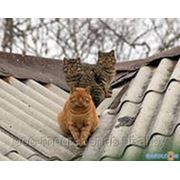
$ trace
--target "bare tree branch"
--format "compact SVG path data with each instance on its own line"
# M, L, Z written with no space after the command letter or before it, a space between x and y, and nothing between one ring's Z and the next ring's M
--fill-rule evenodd
M38 56L55 57L61 59L65 56L68 58L76 58L79 56L83 61L88 59L88 62L94 61L98 51L108 51L112 48L116 50L117 58L120 60L126 60L130 59L143 58L162 50L167 49L180 44L180 19L126 19L128 18L120 19L92 19L88 18L84 19L60 19L56 18L46 19L31 19L27 18L25 19L12 18L8 19L0 19L0 33L2 38L0 39L1 49L6 52L16 52L24 54L29 54Z

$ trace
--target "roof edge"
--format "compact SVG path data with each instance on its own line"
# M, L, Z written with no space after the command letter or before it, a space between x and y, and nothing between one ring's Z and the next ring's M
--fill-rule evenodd
M24 79L33 79L40 82L45 83L51 83L55 84L59 86L65 90L69 90L65 80L63 70L63 64L61 60L54 60L56 59L38 57L26 55L16 54L12 53L0 52L0 75L5 77L10 76L14 76L15 78Z
M159 61L164 58L171 58L175 59L179 58L180 54L180 46L176 46L178 47L175 47L171 49L163 51L149 57L141 59L138 59L130 61L121 62L117 63L117 66L116 70L119 71L132 71L138 69L142 66L147 65L150 63L151 63L155 61Z
M24 79L33 79L40 82L45 83L52 83L57 85L68 92L69 89L66 83L63 71L63 62L59 59L45 58L41 57L37 57L29 55L24 55L13 53L0 52L0 75L5 77L10 76L14 76L15 78ZM142 59L138 59L130 61L122 62L117 63L116 68L117 72L117 76L115 81L120 78L121 78L122 74L122 72L129 72L138 70L141 66L147 65L153 62L160 62L161 59L166 58L171 58L175 59L179 58L180 54L180 45L169 50L163 51L147 58Z

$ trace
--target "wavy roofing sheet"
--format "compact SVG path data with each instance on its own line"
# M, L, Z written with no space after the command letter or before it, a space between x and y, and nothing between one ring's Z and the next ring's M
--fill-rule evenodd
M138 70L136 67L136 62L132 63L133 72L130 70L119 74L115 83L116 88L114 88L112 97L106 99L98 106L97 111L100 116L100 123L99 127L89 139L87 147L84 149L80 148L72 141L62 135L56 120L57 114L62 108L69 95L69 94L59 87L51 83L47 83L46 81L42 84L34 80L25 78L20 80L12 76L9 77L1 76L0 81L0 160L145 160L148 153L158 153L171 151L180 152L180 60L173 58L168 59L166 58L158 60L157 57L157 62L143 66ZM126 66L131 68L131 62ZM144 59L141 63L146 63ZM180 54L176 52L175 56ZM7 65L5 60L2 61ZM41 61L42 64L47 64ZM35 60L33 62L37 64Z
M141 159L146 158L142 155L147 151L148 152L155 148L158 151L163 151L156 139L161 138L159 141L163 142L162 139L166 139L168 138L172 140L168 145L165 142L160 145L166 147L170 150L175 149L180 152L179 144L178 143L180 138L178 138L177 133L179 136L179 131L178 127L180 123L180 60L178 61L167 59L163 59L157 67L149 66L145 66L141 68L136 76L131 82L127 91L123 96L119 105L115 110L105 110L101 117L101 124L99 128L91 138L87 148L86 148L82 157L82 160L102 160L119 159L126 160ZM154 140L158 143L154 144Z
M68 96L66 92L54 85L50 84L46 87L32 80L25 81L24 83L12 77L4 80L0 78L0 135L0 149L1 159L22 160L27 160L25 159L34 160L46 160L51 159L66 160L70 160L77 157L81 150L73 142L61 135L58 125L56 121L57 114L62 108Z
M57 119L57 115L60 110L62 110L63 106L69 95L69 94L60 88L52 84L43 85L33 80L27 80L21 81L13 77L7 77L9 78L0 79L0 148L0 160L72 160L78 158L82 153L83 149L77 147L77 145L69 139L63 136L58 126ZM105 110L112 102L116 95L117 95L118 89L113 90L113 98L106 99L106 103L98 108L100 113Z

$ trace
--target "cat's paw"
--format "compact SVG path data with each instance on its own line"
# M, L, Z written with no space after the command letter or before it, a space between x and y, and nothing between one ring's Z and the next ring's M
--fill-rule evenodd
M109 89L105 94L106 98L112 97L112 89Z
M78 147L83 148L87 147L86 146L86 144L78 144Z
M112 94L106 94L106 98L108 98L112 97Z
M78 144L77 142L78 146L79 147L85 147L86 146L86 142L84 141L80 141Z
M108 92L107 94L106 92L106 98L112 97L112 92Z

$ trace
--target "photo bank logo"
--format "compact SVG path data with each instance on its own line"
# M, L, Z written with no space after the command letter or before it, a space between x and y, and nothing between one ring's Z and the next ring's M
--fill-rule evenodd
M180 154L176 153L173 151L169 151L166 153L149 153L145 154L145 160L167 160L169 161L180 160Z
M173 151L169 151L167 154L167 160L169 161L173 161L174 159L175 161L176 155Z

